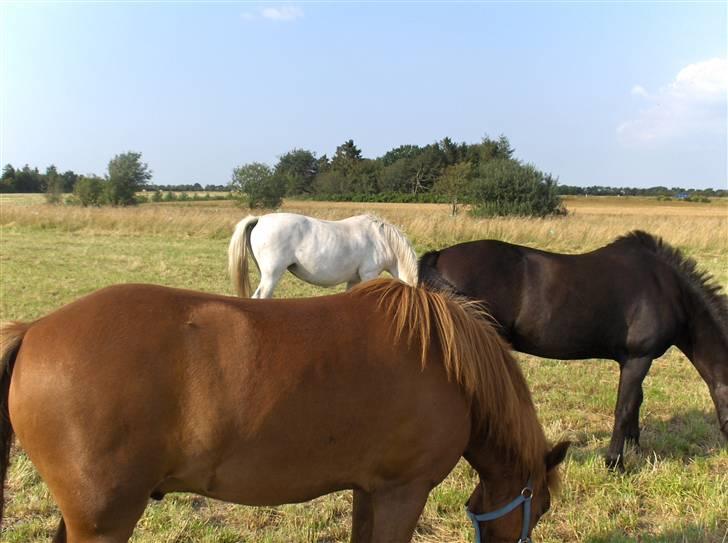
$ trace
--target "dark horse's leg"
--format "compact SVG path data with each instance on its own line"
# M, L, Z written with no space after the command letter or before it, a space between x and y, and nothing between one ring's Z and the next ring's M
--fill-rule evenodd
M55 535L53 539L52 543L67 543L66 532L65 522L62 516Z
M609 468L623 469L623 450L625 439L629 439L638 443L639 438L639 411L643 398L642 383L652 363L652 356L643 358L630 358L620 364L620 377L613 432L609 448L606 457L606 463Z
M373 519L372 495L362 490L355 489L353 492L353 515L352 524L351 543L369 543L372 537Z

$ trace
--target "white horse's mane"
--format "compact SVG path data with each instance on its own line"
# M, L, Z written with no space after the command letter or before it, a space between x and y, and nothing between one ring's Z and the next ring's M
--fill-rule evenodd
M380 227L383 235L394 255L396 259L400 278L404 282L413 286L417 286L418 275L417 256L411 244L408 239L401 230L385 220L373 214L365 215L376 225Z

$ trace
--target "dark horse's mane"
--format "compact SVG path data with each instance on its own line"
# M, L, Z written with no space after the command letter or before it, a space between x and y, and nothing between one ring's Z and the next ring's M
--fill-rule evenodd
M718 325L724 337L728 338L728 297L721 286L711 274L704 270L699 269L696 260L686 256L678 249L670 245L661 238L640 230L635 230L618 238L609 245L613 246L618 245L637 244L651 252L672 268L685 282L691 291L703 304Z

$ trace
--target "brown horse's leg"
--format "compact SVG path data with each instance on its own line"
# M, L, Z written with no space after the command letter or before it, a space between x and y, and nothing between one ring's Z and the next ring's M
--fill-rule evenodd
M93 491L76 494L70 501L68 493L58 501L63 517L54 541L60 543L126 543L131 536L137 522L143 513L148 501L147 493L136 492L132 493L116 487L115 492Z
M631 358L622 364L620 370L620 378L612 438L605 460L607 465L611 469L624 470L623 457L623 450L626 437L639 438L639 410L642 400L642 383L652 363L652 357Z
M372 496L372 504L374 516L374 522L372 532L371 543L406 543L411 541L417 522L424 508L427 498L432 487L430 481L417 481L408 484L374 492Z
M66 539L60 540L64 543L127 543L141 514L136 515L132 519L128 511L124 511L120 517L114 520L113 524L105 523L103 528L99 529L94 526L95 522L91 524L84 522L73 523L70 519L67 522L67 534Z
M373 523L373 516L372 495L362 490L355 489L353 492L353 513L352 526L351 543L367 543L371 542Z

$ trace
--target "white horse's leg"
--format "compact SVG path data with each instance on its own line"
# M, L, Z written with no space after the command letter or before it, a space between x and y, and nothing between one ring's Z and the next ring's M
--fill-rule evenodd
M261 269L261 277L260 282L255 292L252 297L255 298L272 298L274 290L287 268L285 267L280 267L269 270L267 269Z

